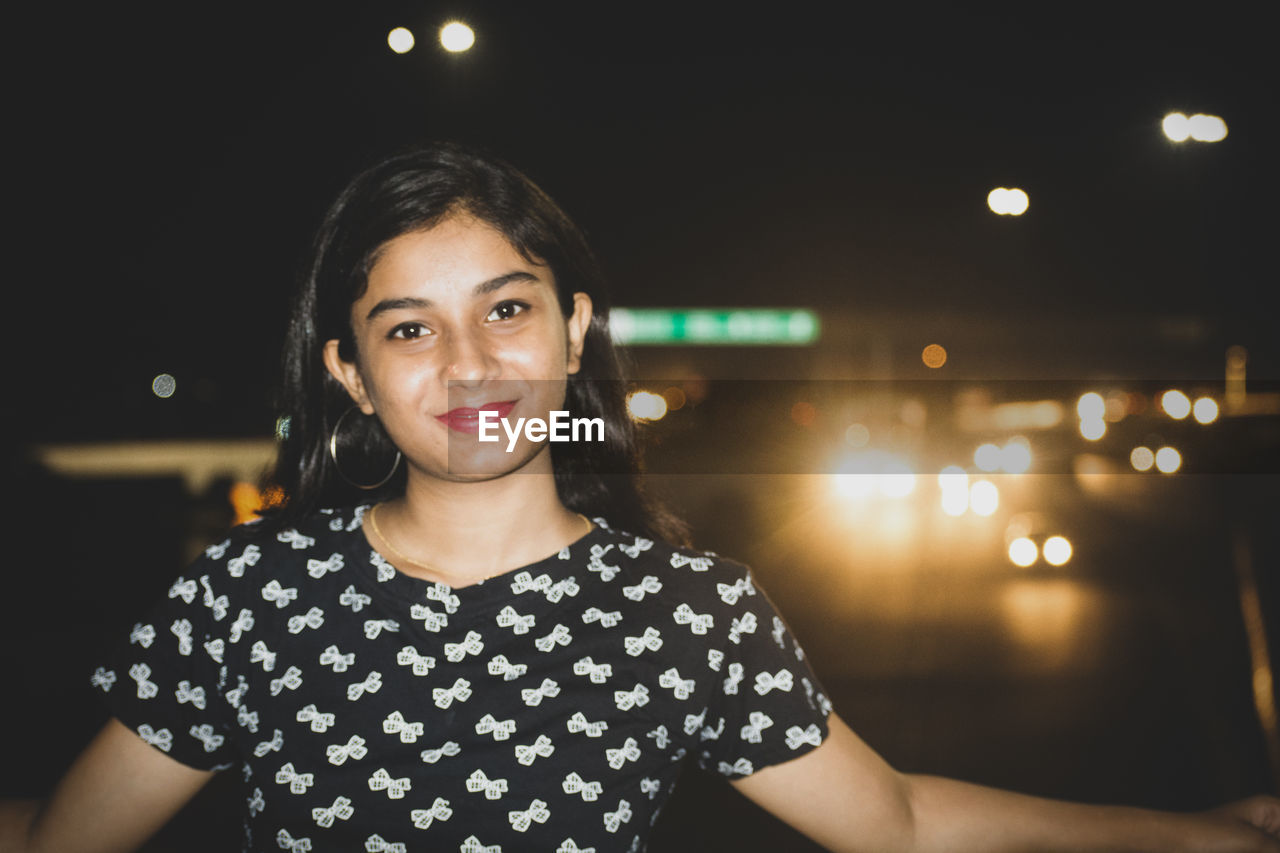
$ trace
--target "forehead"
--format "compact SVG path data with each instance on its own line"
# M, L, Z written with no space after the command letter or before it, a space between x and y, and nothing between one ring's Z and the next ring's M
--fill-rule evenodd
M375 254L368 278L370 291L386 286L427 285L468 288L499 275L522 270L532 272L540 278L548 277L545 266L525 258L500 231L488 223L467 214L457 214L444 219L432 227L405 233L383 244Z

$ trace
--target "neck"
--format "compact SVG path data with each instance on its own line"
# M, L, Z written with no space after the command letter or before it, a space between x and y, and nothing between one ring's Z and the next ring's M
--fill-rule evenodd
M402 572L460 587L545 558L581 537L588 528L581 518L560 503L552 472L521 472L485 482L453 482L425 476L415 476L411 468L404 496L380 505L377 516L378 532L365 527L371 542ZM420 565L404 565L406 556Z

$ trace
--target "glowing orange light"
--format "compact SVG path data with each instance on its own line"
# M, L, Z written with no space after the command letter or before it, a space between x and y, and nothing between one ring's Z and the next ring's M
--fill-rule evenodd
M924 364L928 367L933 369L940 368L946 363L947 357L947 352L945 348L938 344L929 344L923 349L921 357Z
M283 495L278 488L268 490L265 494L248 482L236 482L229 489L228 498L235 516L234 524L242 524L257 518L263 509L280 504Z

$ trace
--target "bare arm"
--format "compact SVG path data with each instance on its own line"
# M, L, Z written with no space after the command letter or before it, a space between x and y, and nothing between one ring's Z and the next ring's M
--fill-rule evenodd
M1280 853L1280 799L1261 797L1217 811L1195 815L1180 815L1133 808L1088 806L1027 796L941 778L897 773L835 716L830 718L830 735L823 745L798 759L764 769L732 783L741 793L832 851L909 851L913 853L944 853L1018 851L1184 851Z
M47 801L12 801L0 805L0 850L4 853L104 853L134 850L156 832L213 776L212 772L193 769L156 750L120 722L112 718L76 760Z

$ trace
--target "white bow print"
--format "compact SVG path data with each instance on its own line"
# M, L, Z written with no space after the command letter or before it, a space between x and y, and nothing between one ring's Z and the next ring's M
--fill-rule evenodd
M465 838L460 848L460 853L502 853L500 845L483 845L476 835L472 835Z
M193 688L189 680L182 680L179 683L175 692L175 696L179 704L189 702L199 709L203 710L206 706L206 693L204 688L199 686Z
M691 679L682 679L676 668L671 667L659 676L659 685L665 688L672 689L676 698L682 700L687 700L696 687L696 682Z
M647 734L646 736L654 739L656 748L665 749L670 743L670 739L668 730L665 725L659 725L657 728Z
M219 621L226 617L228 602L228 598L225 594L215 597L207 575L202 575L199 580L204 590L203 599L203 605L212 611L215 621Z
M170 630L178 638L178 649L180 654L184 656L189 656L193 649L192 633L193 627L191 622L187 619L183 618L174 621Z
M91 682L93 686L101 688L105 692L109 692L116 681L117 677L114 671L107 670L103 667L98 667L93 674L91 678Z
M663 644L660 633L656 628L650 626L645 629L643 636L637 637L628 636L624 638L624 648L629 656L638 656L646 650L656 651L660 649Z
M658 592L662 589L662 584L656 576L646 575L638 584L631 586L623 586L623 595L627 598L633 601L639 601L643 599L646 593L650 594L654 594Z
M296 615L289 618L287 625L288 631L292 634L296 634L301 633L307 627L314 629L320 628L324 621L324 615L322 610L318 607L312 606L305 615Z
M476 723L475 730L478 735L492 733L495 741L507 740L516 730L515 720L507 720L499 721L490 714L486 714Z
M525 688L521 690L522 699L527 706L532 707L538 706L541 702L543 698L552 698L556 696L561 692L557 682L549 678L544 678L542 684L537 688Z
M400 740L404 743L414 743L424 732L424 724L420 722L408 723L399 711L394 711L384 720L382 728L385 734L399 734Z
M253 613L248 609L242 609L237 618L229 627L229 634L231 643L237 643L240 639L243 633L249 631L254 627L255 621Z
M232 576L238 578L242 577L247 567L256 565L260 558L261 554L259 547L257 545L249 544L240 557L229 559L227 565L228 573Z
M573 673L580 676L588 676L593 683L602 684L612 675L612 668L610 663L595 664L591 657L587 656L575 662L573 666Z
M389 799L402 799L407 791L411 789L411 784L408 777L392 778L385 768L380 768L368 779L368 788L373 791L386 790Z
M632 691L614 691L615 706L621 711L627 711L647 704L649 700L649 691L645 685L638 684Z
M283 732L279 729L274 729L274 733L271 740L258 743L253 750L255 756L260 758L266 756L268 752L279 751L283 745Z
M216 638L203 643L204 648L211 659L220 664L223 663L223 658L225 651L225 641L220 638Z
M724 717L720 717L716 728L711 728L710 726L704 727L701 733L701 738L703 741L714 740L718 740L725 728L726 722Z
M557 624L550 634L535 640L535 647L540 651L545 653L553 650L556 645L567 646L573 641L568 627L562 624Z
M720 597L723 602L728 605L736 605L740 597L744 595L755 595L755 590L749 579L745 578L741 578L732 585L721 583L717 583L717 590Z
M434 582L426 591L425 595L428 600L433 600L443 604L447 613L452 614L456 612L460 604L460 600L457 595L453 594L450 587L438 582Z
M455 663L462 661L468 654L477 655L481 653L484 647L481 635L474 631L469 631L461 643L446 643L444 647L446 660Z
M212 560L218 560L222 558L230 544L230 539L228 538L219 543L208 546L204 551L204 555Z
M748 633L754 633L757 628L757 619L754 613L749 611L741 616L732 620L729 635L729 639L736 644L741 642L741 634Z
M645 777L641 781L641 792L647 794L652 801L661 790L661 784L659 780Z
M803 743L808 743L814 746L819 746L822 741L822 734L816 724L811 724L803 730L798 726L792 726L786 730L785 737L787 746L793 750L798 749Z
M364 693L375 693L379 691L382 685L381 674L377 671L371 671L364 681L351 684L347 689L347 698L351 701L355 701L361 698Z
M544 823L549 819L550 813L545 802L539 799L534 799L526 811L514 810L508 812L508 818L512 828L519 832L525 832L529 827L531 822Z
M436 634L448 625L448 616L444 613L434 611L430 607L419 604L413 604L410 609L411 618L422 622L424 629Z
M554 751L554 746L546 735L539 735L532 745L516 745L514 751L519 763L526 766L530 765L539 757L549 757Z
M755 691L762 696L774 689L789 692L793 686L793 676L789 670L782 669L775 675L765 672L758 674L755 679Z
M619 550L628 556L634 559L642 552L650 549L653 545L653 541L638 536L632 545L619 545Z
M575 578L569 577L553 584L545 590L544 594L547 600L552 603L558 603L564 596L575 597L580 590Z
M279 784L289 784L291 792L295 794L304 794L308 788L314 784L314 775L310 773L300 774L296 772L293 763L289 762L282 766L277 773L274 780Z
M602 785L599 781L588 782L584 780L575 771L567 775L562 784L562 788L566 795L580 794L583 800L589 802L595 801L602 793Z
M516 612L513 607L508 605L496 616L496 623L501 627L510 627L516 635L524 635L536 624L534 615L523 616Z
M484 792L486 798L492 800L499 799L508 789L508 782L504 779L489 780L482 770L476 769L466 781L466 787L469 792L475 793Z
M278 832L276 838L278 847L291 853L308 853L312 848L310 839L305 838L294 839L287 830L281 828Z
M751 775L753 771L753 765L747 758L740 758L732 764L721 762L718 765L718 769L721 774L726 776L735 774L742 775Z
M527 571L523 571L514 576L511 586L512 592L516 594L532 591L545 591L550 588L552 582L549 575L545 574L539 575L536 579Z
M257 712L252 712L248 710L247 706L240 706L237 710L237 723L251 733L257 734L259 724L259 716Z
M309 704L298 711L295 718L297 722L309 722L313 732L323 733L335 723L335 714L319 712L315 704Z
M694 571L702 572L708 570L714 563L710 558L703 556L691 557L678 553L672 553L670 560L670 565L674 568L679 568L687 565Z
M369 557L370 563L377 569L377 580L382 583L390 581L396 574L395 568L388 562L377 551L370 551Z
M602 581L611 582L620 570L619 566L603 563L603 555L613 548L612 544L606 546L592 545L588 567L589 571L600 573Z
M567 727L570 732L577 733L584 733L589 737L601 737L608 727L607 721L589 722L582 712L578 710L567 722Z
M611 833L616 833L622 823L629 822L632 816L632 812L628 801L624 800L620 800L618 809L613 812L606 812L603 817L605 828Z
M724 660L724 653L718 649L708 649L708 665L711 670L716 671L720 671Z
M283 588L277 579L273 579L263 587L261 594L264 600L274 602L279 610L289 605L289 602L297 598L297 588Z
M281 678L277 679L272 679L269 684L269 689L272 696L276 696L286 687L291 690L295 690L302 684L301 671L297 666L290 666Z
M449 708L453 701L464 702L471 696L470 682L466 679L458 678L450 688L433 688L433 700L437 707L443 709Z
M248 691L249 687L243 675L237 674L238 683L237 687L226 691L225 697L229 704L234 707L238 707L244 694Z
M588 624L599 621L602 627L609 628L614 627L622 620L622 614L618 611L603 612L598 607L591 607L584 612L582 618L583 622Z
M393 843L385 841L380 835L374 834L366 840L364 850L368 853L407 853L407 848L405 844L398 842Z
M262 812L265 808L265 799L260 788L255 787L252 796L247 799L247 808L251 818Z
M181 597L185 603L190 604L198 590L197 584L195 580L185 580L180 578L173 583L168 592L168 597L171 598Z
M156 631L152 625L138 623L134 625L130 635L130 643L136 643L140 645L144 648L149 648L156 636Z
M460 746L455 742L451 741L447 741L440 747L436 749L429 749L422 751L421 756L423 762L432 764L436 763L443 757L454 757L460 753Z
M488 663L487 669L489 674L495 676L502 676L505 681L515 680L525 674L528 668L526 664L511 664L505 656L500 654L491 659Z
M567 838L554 853L596 853L596 848L594 847L579 848L572 838Z
M350 799L339 795L335 800L332 806L325 808L312 808L312 816L319 826L327 828L333 825L335 819L348 820L354 812Z
M276 662L276 653L269 650L264 641L258 639L251 648L250 663L260 662L262 663L264 671L269 672L274 669Z
M615 770L621 769L627 761L638 761L641 755L637 741L633 738L628 737L621 748L606 748L606 759L610 767Z
M344 563L341 553L332 553L328 559L323 561L314 559L308 559L307 564L307 569L308 573L312 578L317 579L321 578L328 572L336 572L342 570Z
M728 676L724 679L723 692L727 695L737 695L739 684L744 680L744 669L741 663L734 662L729 664L728 671Z
M155 697L158 693L158 687L155 683L148 680L151 670L148 664L142 663L136 663L129 668L128 675L137 682L137 697L141 699L149 699Z
M140 724L137 729L138 734L143 741L160 749L165 752L169 752L171 748L173 740L172 732L166 728L162 728L157 731L147 724Z
M319 664L326 666L332 666L334 673L345 672L354 662L355 657L354 653L342 654L335 645L330 645L323 651L319 657Z
M398 632L400 628L397 621L389 619L384 619L380 620L367 620L364 624L364 634L366 638L372 640L377 638L383 630Z
M437 797L434 801L430 809L416 809L411 812L411 818L416 828L425 829L429 828L434 820L448 821L452 814L452 810L449 806L448 800Z
M772 620L773 628L771 633L776 644L781 648L785 648L783 637L785 633L785 625L778 616L774 616Z
M290 544L294 550L300 550L308 548L315 544L315 540L312 538L299 533L296 529L288 529L277 534L277 540L282 543Z
M411 666L414 674L418 676L426 676L436 664L435 657L420 654L411 646L405 646L397 653L397 661L399 665Z
M326 750L327 757L330 763L336 765L341 765L349 759L358 760L364 757L368 752L364 739L357 735L352 735L346 744L333 744L328 746Z
M762 743L762 730L773 725L773 719L763 712L754 711L749 714L749 723L741 728L741 740L753 743Z
M358 592L353 585L349 585L339 596L339 602L342 606L346 606L351 608L353 612L358 612L366 606L370 605L372 600L370 596L366 594Z
M686 715L683 726L684 732L688 735L693 735L702 725L705 720L708 709L704 708L697 714L690 714Z

